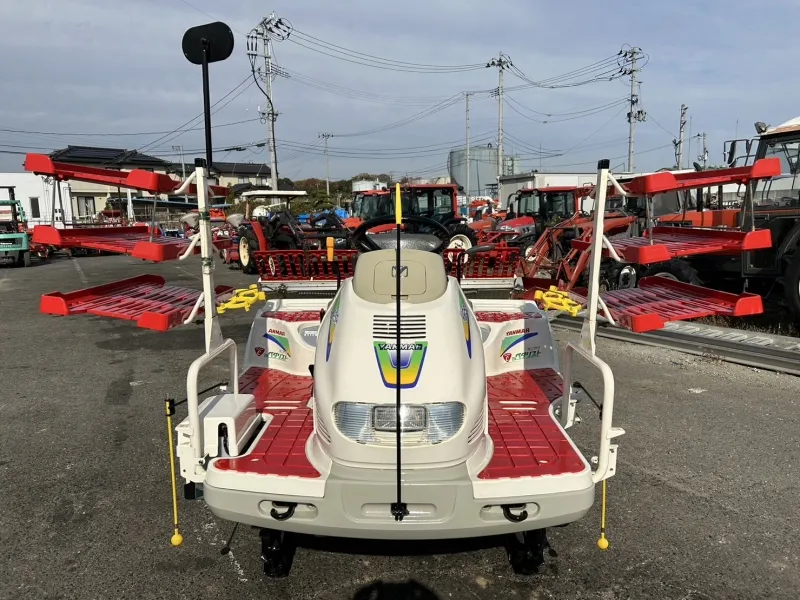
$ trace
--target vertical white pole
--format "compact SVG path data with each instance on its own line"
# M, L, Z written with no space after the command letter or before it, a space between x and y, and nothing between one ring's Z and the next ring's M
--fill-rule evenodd
M219 346L223 340L216 309L216 298L214 288L214 263L211 225L208 210L207 182L205 161L200 160L196 162L196 178L198 210L200 220L199 228L202 268L205 344L206 353Z
M582 327L580 341L581 347L592 354L596 355L596 344L595 340L597 321L597 314L599 294L599 278L603 247L602 243L604 230L604 214L609 176L610 160L603 159L598 162L598 171L596 187L596 195L594 207L594 226L591 244L591 255L589 263L589 279L587 305L587 313Z
M127 219L130 226L135 221L135 217L134 212L132 200L132 193L130 188L126 189L127 197Z

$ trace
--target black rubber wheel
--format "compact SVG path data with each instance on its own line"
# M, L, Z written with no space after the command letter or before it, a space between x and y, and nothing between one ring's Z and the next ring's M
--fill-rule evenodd
M654 264L645 270L643 277L655 276L659 276L685 283L702 287L703 283L698 274L697 270L692 267L689 263L679 259L675 259L667 262Z
M523 575L533 575L538 573L540 568L545 562L544 552L549 546L546 535L546 529L528 531L521 534L514 534L508 537L507 550L509 563L516 574Z
M259 250L259 244L254 232L245 226L239 228L239 255L238 262L243 273L248 274L253 274L257 273L257 267L252 253Z
M262 545L261 559L263 564L263 571L265 576L269 578L283 578L289 575L293 561L295 549L291 534L284 532L263 529L260 533Z
M796 323L800 323L800 248L796 248L784 274L784 291L786 303Z
M477 233L466 224L460 223L448 228L450 232L450 240L448 247L462 248L465 250L478 245L478 240ZM453 242L460 244L456 246L452 246ZM464 242L469 241L469 247ZM462 236L459 238L456 236Z
M31 265L31 252L27 251L23 253L22 260L22 266L25 267L30 267Z

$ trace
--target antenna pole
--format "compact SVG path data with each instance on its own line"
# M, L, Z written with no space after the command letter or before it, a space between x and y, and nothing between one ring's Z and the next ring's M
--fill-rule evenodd
M466 144L465 151L466 155L465 159L466 165L466 174L465 191L467 208L469 206L470 184L470 105L469 107L471 92L465 92L466 106Z
M401 188L398 182L395 189L396 196L395 201L396 227L396 266L395 270L396 284L396 401L396 469L397 502L391 506L391 511L396 521L401 521L408 513L407 506L402 501L402 436L401 429L402 423L401 410L401 290L402 265L401 260L401 237L402 209Z

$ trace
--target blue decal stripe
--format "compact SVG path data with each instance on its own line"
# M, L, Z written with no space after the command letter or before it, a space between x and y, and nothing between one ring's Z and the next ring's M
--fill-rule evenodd
M284 353L288 354L288 351L279 340L276 339L273 335L269 334L264 334L264 336L267 340L271 341L277 345L282 349Z
M513 347L518 344L523 342L528 339L529 339L538 335L538 332L530 332L532 333L525 334L506 348L503 352L507 352Z

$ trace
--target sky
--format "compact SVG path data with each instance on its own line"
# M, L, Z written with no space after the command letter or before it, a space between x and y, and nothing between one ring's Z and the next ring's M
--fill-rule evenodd
M320 46L318 40L357 53L358 61L373 63L373 58L427 65L482 65L503 51L526 78L536 83L614 57L624 45L642 48L640 107L648 113L646 121L635 126L636 171L653 170L674 164L673 138L677 137L681 103L688 105L692 136L706 132L710 163L721 163L724 139L753 136L756 120L775 125L798 116L793 69L795 24L800 16L800 0L762 0L758 4L737 0L674 3L574 0L565 3L542 0L405 0L401 2L306 0L28 0L0 2L3 98L0 104L0 172L21 171L25 152L46 152L72 144L134 149L176 161L180 159L173 146L182 145L187 161L203 152L202 118L178 129L202 112L201 71L182 55L181 42L185 29L215 20L225 21L235 33L235 47L230 59L210 66L212 104L223 98L212 118L214 159L235 162L270 162L267 150L252 145L266 140L266 126L257 119L266 99L250 78L245 35L272 11L292 24L295 33L274 45L276 63L288 74L273 81L280 177L326 177L321 133L330 133L330 177L337 180L365 172L428 176L446 175L448 150L465 144L465 102L456 95L465 90L491 90L498 85L498 69L482 67L453 73L406 72L348 62L340 49ZM523 169L594 171L598 159L611 158L612 166L622 170L627 156L627 107L615 102L629 95L629 78L558 89L535 87L508 92L504 113L504 153L521 155ZM498 102L484 91L470 96L472 145L497 144ZM432 114L378 133L353 136L427 112ZM505 88L526 84L515 73L505 71ZM689 155L696 160L703 143L693 138Z

